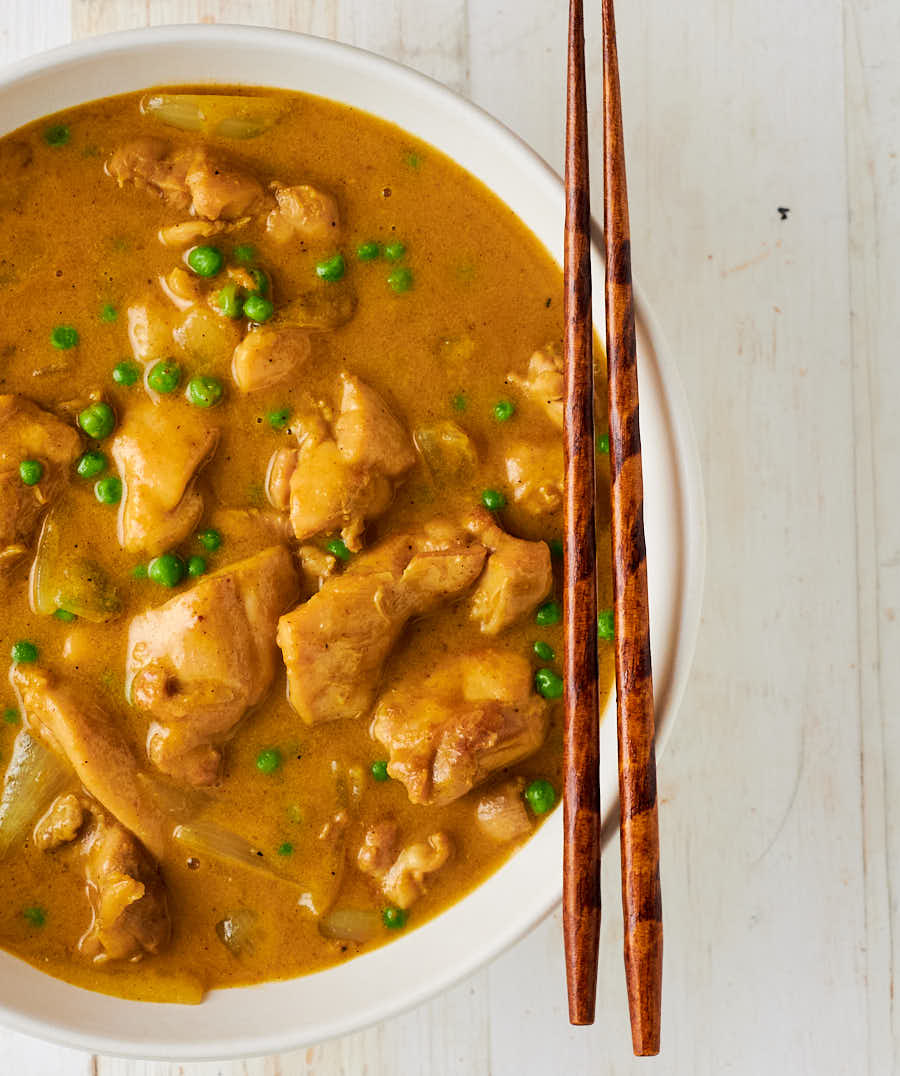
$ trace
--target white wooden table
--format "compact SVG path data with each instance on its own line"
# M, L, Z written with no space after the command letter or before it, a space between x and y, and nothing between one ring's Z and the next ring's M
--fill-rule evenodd
M623 982L615 848L607 856L598 1023L576 1032L566 1024L560 928L556 915L494 964L424 1007L366 1031L285 1057L246 1062L177 1066L93 1058L0 1031L2 1076L335 1076L619 1074L650 1070L670 1074L886 1074L896 1071L900 1026L892 1001L895 941L900 935L894 882L900 847L900 359L900 2L889 0L618 0L635 268L668 334L691 400L705 472L710 540L705 614L691 687L660 773L666 944L663 1053L655 1063L631 1059ZM546 0L1 0L0 62L86 35L152 23L205 20L272 24L338 38L405 61L458 89L509 123L556 166L561 165L565 2ZM588 0L593 99L599 95L599 0ZM595 161L600 153L599 109L593 120Z

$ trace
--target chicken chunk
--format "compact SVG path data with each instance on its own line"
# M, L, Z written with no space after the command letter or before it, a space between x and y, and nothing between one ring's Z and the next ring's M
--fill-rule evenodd
M441 831L430 835L426 841L413 843L403 849L382 880L382 890L389 901L402 909L408 909L426 890L425 877L432 874L444 866L452 853L452 844L448 836Z
M522 777L505 782L485 792L480 798L476 807L476 818L479 828L488 836L495 840L502 841L515 840L531 832L532 825L525 807L522 794L524 783Z
M362 872L369 875L379 883L386 898L397 907L408 909L425 891L425 878L442 867L451 855L453 842L442 832L433 833L424 841L412 843L398 852L399 831L396 822L386 820L369 827L357 856L357 865Z
M106 166L108 174L121 186L130 183L159 195L173 210L190 210L198 217L211 221L233 221L253 213L263 207L265 199L263 188L254 177L213 159L203 147L171 151L164 139L146 138L128 143L113 154Z
M218 779L223 745L248 709L263 699L275 676L277 653L274 642L277 618L299 598L299 584L292 557L284 546L275 546L206 577L162 606L135 617L130 626L127 655L128 683L132 701L155 719L147 740L151 762L166 774L193 785L210 785Z
M208 239L224 233L229 233L244 226L249 223L250 217L244 217L231 221L218 220L214 221L202 220L189 220L175 225L171 225L161 228L158 234L158 238L163 245L169 247L187 247L204 239Z
M472 516L467 524L468 530L491 551L483 574L472 600L472 617L481 622L481 629L485 634L496 635L522 617L530 614L551 591L553 583L550 550L545 542L519 539L509 535L501 529L487 511L479 508Z
M94 812L92 824L83 841L86 882L93 916L91 927L78 943L81 953L98 964L114 960L137 960L146 953L156 954L168 943L171 933L166 891L158 865L132 833L101 809Z
M70 466L80 452L80 437L74 429L25 398L12 395L0 395L0 574L22 556L33 538L41 516L65 483ZM19 474L19 465L24 460L37 460L42 466L43 472L37 485L26 486Z
M325 580L319 592L279 620L277 639L288 670L288 695L293 707L307 724L363 716L371 710L384 663L408 620L464 593L481 572L486 551L458 532L451 538L442 538L439 546L428 534L392 538L359 557L345 573Z
M277 205L268 215L266 225L269 236L277 242L284 243L294 239L311 242L319 242L338 238L340 225L337 203L332 196L309 185L284 186L273 182L272 187Z
M161 855L166 843L168 826L146 784L142 781L137 760L118 727L104 709L91 697L78 691L68 682L54 672L36 664L14 664L9 672L27 730L48 748L68 761L88 793L119 821L131 831L157 856Z
M234 349L232 364L232 375L235 382L242 391L248 393L270 388L287 381L305 365L309 358L311 350L309 334L304 330L287 326L277 327L262 327L249 332L240 344Z
M562 444L552 445L530 444L523 441L511 445L506 457L506 473L513 496L513 500L532 515L539 516L556 512L562 506L564 490L564 465Z
M267 487L270 503L282 509L288 504L294 536L302 541L314 536L339 530L349 549L356 551L362 547L361 536L367 520L384 513L393 498L395 487L415 464L416 456L409 436L373 388L351 375L343 374L339 413L330 430L327 421L318 415L296 422L299 448L278 450L270 465Z
M526 376L522 377L514 373L510 374L508 380L536 402L542 406L553 424L559 429L563 429L565 386L562 360L550 346L533 353L530 359Z
M36 825L33 836L35 846L42 851L52 851L76 839L85 822L85 811L82 799L78 794L70 792L57 797L49 809Z
M545 739L548 723L548 703L532 691L532 668L524 655L490 650L449 659L424 680L415 676L388 691L378 700L371 732L390 752L389 775L405 784L411 803L441 805L454 801L487 778L491 773L524 759L538 749Z
M203 511L203 497L197 487L197 473L213 454L218 442L219 432L197 408L175 406L170 402L163 407L145 399L129 409L112 442L111 451L124 482L125 491L120 506L118 521L119 542L127 552L156 555L180 542L194 529Z

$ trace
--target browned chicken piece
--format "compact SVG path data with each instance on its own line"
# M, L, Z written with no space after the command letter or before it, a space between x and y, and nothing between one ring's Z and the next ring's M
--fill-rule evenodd
M339 412L331 427L319 414L296 422L299 448L278 450L270 465L266 491L272 504L279 509L289 505L292 528L299 541L338 530L350 551L359 551L366 521L383 513L391 504L396 486L414 465L417 457L409 436L375 390L351 374L343 374Z
M96 700L78 690L57 674L36 664L14 664L10 671L10 682L15 690L26 728L49 749L68 760L87 792L134 834L158 857L165 848L168 825L141 778L137 760L118 727Z
M452 841L443 831L431 834L426 841L414 842L398 852L399 834L397 823L387 819L369 827L357 856L357 865L362 872L369 875L379 883L386 898L393 904L407 910L425 891L425 877L443 867L452 852Z
M166 891L158 865L132 833L103 810L95 810L92 815L92 823L83 840L87 889L93 915L91 927L79 942L80 952L97 964L113 960L135 961L146 953L156 954L168 943L171 933Z
M562 505L564 488L564 464L562 444L554 445L530 444L518 441L509 448L506 458L506 471L514 502L533 515L538 516L557 512Z
M318 242L337 238L340 230L339 214L336 200L332 196L309 185L284 186L276 182L271 185L277 204L267 217L266 226L269 236L277 242L287 242L293 239L311 242Z
M171 401L159 407L148 397L129 408L112 442L111 451L124 483L124 492L118 516L118 535L120 544L128 552L156 555L178 544L196 527L203 510L203 497L197 487L197 473L211 457L218 443L219 432L197 408L175 406Z
M509 841L518 839L531 832L532 824L524 805L522 793L524 786L524 778L515 778L487 791L480 797L476 809L476 819L480 830L493 839L500 841Z
M127 676L132 702L155 718L148 737L149 758L162 772L192 785L212 785L219 776L223 745L246 712L263 698L275 676L277 656L274 639L278 616L299 598L299 584L292 556L284 546L275 546L208 576L160 607L135 617L130 626L127 655Z
M452 851L452 844L446 833L438 832L430 835L426 841L413 843L403 849L382 880L381 887L388 901L403 909L408 909L426 890L426 876L439 870L448 860Z
M368 827L357 855L357 865L362 872L380 879L392 865L397 855L399 840L399 826L392 820L384 820Z
M27 552L27 547L34 536L40 517L65 483L69 468L80 451L80 439L76 430L21 396L0 395L0 574ZM36 460L43 466L43 473L37 485L26 486L19 475L19 465L24 460Z
M78 794L70 792L57 797L49 809L36 825L33 836L35 846L42 851L51 851L75 840L84 825L85 817L85 809L81 798Z
M311 724L343 718L356 718L370 713L385 660L398 639L407 621L465 593L481 572L486 551L458 530L452 538L443 538L440 547L428 534L394 537L357 558L345 573L326 579L318 593L279 620L277 640L287 665L289 701L304 721Z
M311 350L309 333L304 330L287 326L258 328L250 331L234 350L232 364L232 376L239 389L248 393L270 388L286 381L295 375L308 361Z
M530 358L526 376L522 377L512 372L507 379L544 408L552 423L559 429L563 429L564 398L565 394L563 364L561 359L552 347L547 347L534 352Z
M502 651L488 650L447 660L424 680L417 676L386 692L377 703L371 733L390 751L389 775L405 784L411 803L441 805L454 801L497 770L520 761L536 751L545 739L548 722L548 703L533 691L531 665L523 655Z
M135 140L117 150L107 163L107 172L121 187L130 182L140 189L145 189L157 194L171 207L178 210L191 209L197 216L210 221L224 220L233 221L253 213L263 207L265 200L263 188L254 177L213 159L203 147L172 151L164 140L153 138Z
M485 634L496 635L522 617L529 614L551 593L553 582L550 550L545 542L519 539L504 532L485 509L477 509L467 524L467 529L491 551L472 601L472 617L481 622L481 629Z

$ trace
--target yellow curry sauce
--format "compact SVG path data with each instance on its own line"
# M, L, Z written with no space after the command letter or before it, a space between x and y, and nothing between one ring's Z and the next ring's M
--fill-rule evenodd
M278 121L254 138L232 139L167 126L140 108L141 94L106 99L39 121L0 140L0 394L21 394L76 429L76 415L93 400L109 402L119 423L147 394L143 379L116 384L111 371L124 360L133 361L128 311L145 299L166 303L159 281L183 262L187 247L166 247L157 237L160 229L192 218L149 190L114 183L105 166L120 146L143 137L163 138L172 152L206 142L215 156L269 184L309 184L335 197L341 226L328 240L275 244L267 234L265 212L208 240L233 267L241 245L246 261L268 274L275 313L297 296L333 286L356 299L352 318L329 331L312 333L310 359L287 380L257 392L241 393L231 378L231 349L172 351L184 374L178 392L159 398L158 408L191 408L182 391L191 375L215 377L224 388L222 400L203 415L220 430L218 448L199 479L205 497L202 519L174 549L184 562L201 555L210 574L264 548L257 529L230 525L227 509L268 512L266 470L274 451L297 442L291 419L312 400L334 403L339 374L350 371L376 390L409 434L458 427L477 453L465 468L443 471L418 455L386 512L366 523L364 548L437 519L464 520L491 489L507 500L494 516L507 532L531 540L560 540L562 509L534 513L515 501L504 462L512 442L558 447L561 435L537 400L508 378L525 376L531 354L561 340L562 292L559 269L519 220L485 188L439 152L369 115L315 97L259 91L280 104ZM77 843L41 852L29 835L0 864L0 946L55 976L96 990L147 1000L198 1000L205 989L300 975L351 957L400 933L381 924L386 896L354 860L368 826L389 817L407 845L440 830L452 840L453 853L407 911L409 931L480 883L524 838L503 842L486 835L475 819L479 796L510 777L547 780L560 791L561 699L549 701L550 728L541 748L444 806L411 803L400 780L376 780L370 769L389 754L371 735L369 717L306 725L287 700L280 653L274 683L228 738L219 783L200 791L161 781L172 817L198 809L260 850L263 862L295 885L171 842L161 861L172 931L170 943L139 961L91 962L77 948L92 919ZM148 715L126 700L127 628L134 617L199 583L189 576L172 589L141 576L149 558L124 552L117 538L117 505L98 501L94 481L69 470L59 497L59 542L91 553L117 591L121 612L106 624L37 614L30 605L29 571L37 538L0 579L0 767L9 763L23 717L6 678L7 657L20 639L36 645L40 663L98 698L147 771ZM560 671L561 625L536 623L534 609L491 639L481 633L466 595L409 624L384 666L382 685L425 679L442 661L490 648L526 656L532 667ZM323 936L319 918L297 896L311 885L325 892L337 876L331 906L377 912L378 929L363 942ZM252 923L241 947L223 944L221 924L235 918ZM339 808L350 816L339 847L320 835ZM330 283L316 269L340 251L344 277ZM77 330L78 344L59 349L50 338L59 325ZM215 526L223 538L219 549L203 549L195 533ZM600 558L600 606L610 605L609 570ZM611 649L601 641L601 684L611 683ZM541 660L533 651L536 640L554 649L556 660ZM356 252L366 242L378 243L377 256L365 261ZM604 495L598 549L608 548ZM110 451L81 433L81 450ZM555 595L559 601L559 559L554 557ZM304 544L327 548L325 534ZM338 573L361 553L332 565Z

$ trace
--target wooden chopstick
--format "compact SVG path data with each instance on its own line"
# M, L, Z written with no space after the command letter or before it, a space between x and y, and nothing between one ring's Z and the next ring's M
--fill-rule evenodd
M641 1056L659 1053L661 1013L662 933L654 719L646 558L643 522L643 491L629 219L619 77L613 0L602 0L603 44L604 198L606 333L608 372L613 564L622 887L625 934L624 955L634 1054Z
M570 1023L591 1024L594 1018L601 905L600 888L599 716L597 686L597 625L595 525L595 495L590 240L590 205L582 0L570 0L566 141L565 302L565 509L564 614L565 635L564 826L563 919Z

